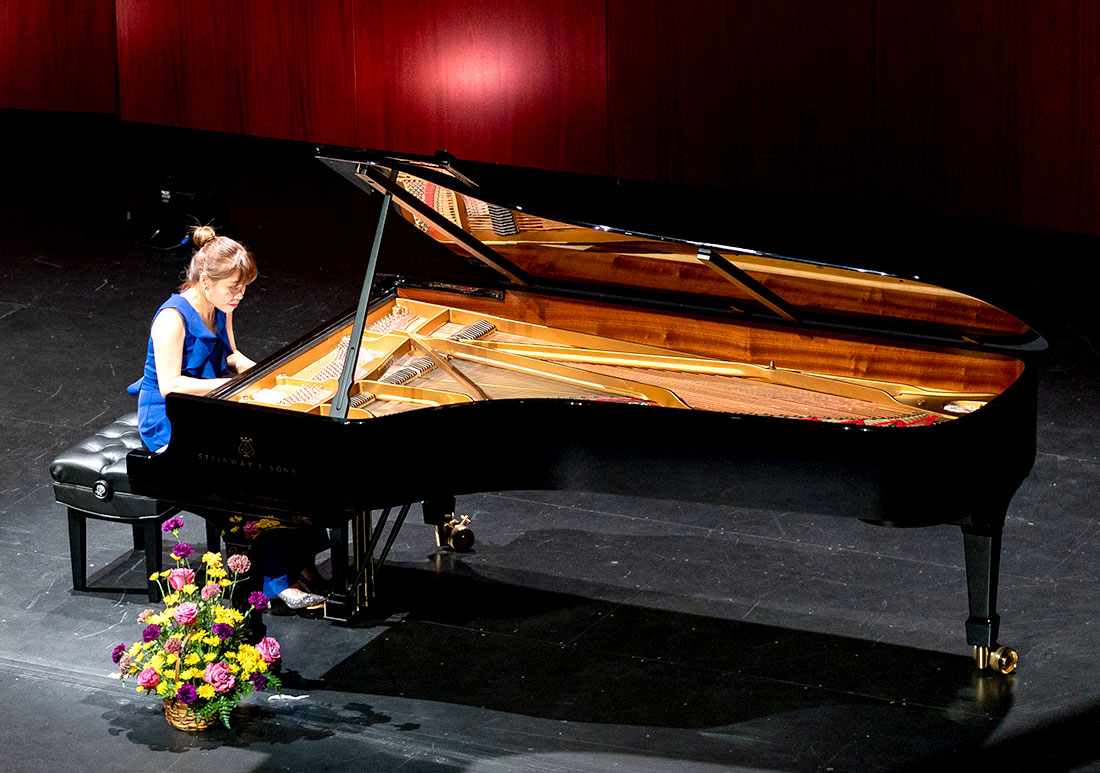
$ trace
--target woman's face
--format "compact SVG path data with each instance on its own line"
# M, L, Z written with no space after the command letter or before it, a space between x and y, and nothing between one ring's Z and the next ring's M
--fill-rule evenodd
M241 280L239 274L216 281L207 280L204 286L207 299L218 309L228 314L232 312L239 304L245 294L246 286Z

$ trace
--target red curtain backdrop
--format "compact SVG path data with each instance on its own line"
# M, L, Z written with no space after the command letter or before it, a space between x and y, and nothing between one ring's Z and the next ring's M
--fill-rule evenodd
M1100 4L1078 0L832 0L462 0L0 0L0 108L116 113L126 120L289 139L426 153L441 149L471 159L667 182L704 184L749 193L775 193L871 201L911 210L1100 235Z
M529 166L606 174L608 170L607 126L606 23L604 4L590 0L469 0L459 3L434 0L360 1L357 45L360 145L429 154L440 148L463 157Z
M0 107L36 110L54 110L116 114L119 108L119 100L114 0L0 0Z
M824 4L791 0L695 0L670 4L662 0L609 0L608 35L612 170L615 175L696 184L718 184L745 190L865 198L871 193L873 12L868 0L836 0Z
M1027 1L973 0L963 3L938 0L919 3L881 3L879 36L876 187L881 197L907 207L969 217L1100 235L1100 4L1070 0Z
M117 0L121 117L126 120L271 137L350 145L355 145L354 0Z

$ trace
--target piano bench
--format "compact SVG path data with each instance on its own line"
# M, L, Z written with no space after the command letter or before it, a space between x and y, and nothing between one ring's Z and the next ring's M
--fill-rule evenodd
M178 512L177 508L150 498L131 494L127 470L126 454L131 450L144 447L137 428L137 413L131 413L123 416L58 456L50 465L56 501L66 505L68 513L70 553L74 591L87 591L86 546L86 522L88 518L125 523L132 526L134 549L145 551L146 578L162 570L162 542L161 523ZM150 602L160 599L159 586L155 581L147 580L147 588Z

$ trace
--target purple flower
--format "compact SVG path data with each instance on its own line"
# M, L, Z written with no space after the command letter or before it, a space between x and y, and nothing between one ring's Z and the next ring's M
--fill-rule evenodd
M248 556L241 554L232 554L227 560L228 568L233 572L239 574L248 572L251 566Z
M262 610L268 607L269 603L269 599L260 591L255 591L248 597L248 603L257 610Z
M243 527L243 532L246 539L254 539L260 532L259 524L255 521L247 521Z
M265 689L267 685L267 679L265 675L256 671L249 677L255 691L261 691Z
M212 626L212 633L224 641L234 635L234 630L231 625L223 623L217 623Z
M161 626L156 624L149 624L144 630L142 634L143 642L150 642L156 640L159 636L161 632Z
M126 643L121 643L115 647L112 652L112 663L118 664L122 656L126 652L127 648Z
M196 688L190 684L183 684L177 691L177 697L183 704L190 704L197 700L198 696Z
M167 520L162 524L161 528L164 533L172 532L181 528L183 524L182 518L175 516Z
M194 554L194 550L193 546L185 542L180 542L175 545L172 551L172 555L173 555L180 559L185 559Z

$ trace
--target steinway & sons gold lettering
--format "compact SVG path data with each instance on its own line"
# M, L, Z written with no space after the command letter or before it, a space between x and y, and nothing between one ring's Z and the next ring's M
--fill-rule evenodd
M241 469L261 473L289 476L297 476L296 468L285 465L257 460L253 458L249 459L198 452L195 459L201 463Z

